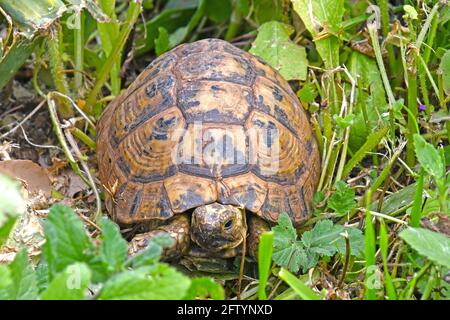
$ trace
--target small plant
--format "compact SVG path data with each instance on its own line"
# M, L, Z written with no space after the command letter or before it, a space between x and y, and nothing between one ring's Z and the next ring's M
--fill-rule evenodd
M127 243L122 237L116 224L105 218L100 221L101 235L97 242L89 237L80 219L71 208L59 204L52 206L44 227L46 241L39 261L35 266L30 263L25 249L21 250L10 264L0 266L0 299L41 299L45 300L52 299L76 300L89 299L193 299L199 296L224 299L224 292L220 285L208 278L197 278L191 279L168 265L159 261L163 248L172 244L171 238L167 236L156 237L145 251L132 257L127 256Z

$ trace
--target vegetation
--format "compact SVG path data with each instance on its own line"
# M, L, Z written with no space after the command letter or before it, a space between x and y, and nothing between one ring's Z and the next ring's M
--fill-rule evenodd
M12 114L17 108L14 98L20 88L41 99L19 121L7 122L6 117L0 116L0 157L5 160L20 128L37 113L44 114L54 133L44 142L53 144L52 155L64 160L53 171L58 172L69 166L86 186L80 196L71 198L54 189L45 201L47 207L34 210L17 183L0 175L0 299L218 299L238 297L244 299L450 299L450 218L449 214L450 118L448 107L450 99L450 4L446 1L377 1L370 5L365 1L343 0L87 0L0 1L0 115ZM289 80L303 107L309 112L322 157L322 171L314 202L314 216L298 230L294 229L287 215L281 215L277 225L261 237L258 265L246 258L244 278L239 277L240 256L228 270L210 272L189 270L159 261L162 251L171 241L164 236L155 238L144 252L131 258L127 256L127 243L116 225L106 217L96 176L95 151L96 122L108 103L132 82L149 61L180 44L210 37L222 38L264 59ZM11 244L12 235L37 210L46 241L33 248ZM5 258L11 251L15 259Z

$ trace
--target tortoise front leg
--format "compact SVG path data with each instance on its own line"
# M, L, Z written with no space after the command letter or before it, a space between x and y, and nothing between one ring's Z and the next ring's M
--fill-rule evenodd
M188 251L190 242L190 232L189 234L190 220L186 214L176 216L167 223L156 228L156 229L146 233L138 234L130 241L128 248L128 254L133 255L145 249L149 244L151 239L157 235L163 234L167 234L175 240L174 243L171 247L165 249L163 253L163 259L169 259L178 257L183 255Z
M258 258L258 248L261 234L265 232L270 231L270 227L266 221L256 216L249 217L247 222L248 224L247 250L249 255L252 256L256 261Z

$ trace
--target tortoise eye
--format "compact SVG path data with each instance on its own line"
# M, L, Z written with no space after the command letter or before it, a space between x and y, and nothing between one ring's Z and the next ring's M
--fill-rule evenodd
M227 220L224 225L224 229L227 230L231 229L233 225L233 221L230 219L231 220Z

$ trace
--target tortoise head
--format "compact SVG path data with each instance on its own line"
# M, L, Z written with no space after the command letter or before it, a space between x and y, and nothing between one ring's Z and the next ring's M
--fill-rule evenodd
M234 248L241 244L247 232L244 217L245 212L237 207L230 205L224 205L217 203L213 203L203 206L197 207L192 214L191 229L191 239L202 248L208 251L213 252Z

